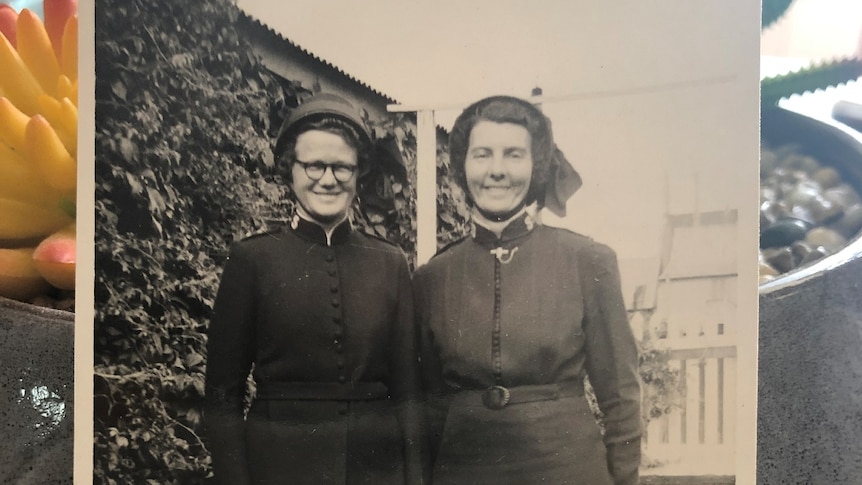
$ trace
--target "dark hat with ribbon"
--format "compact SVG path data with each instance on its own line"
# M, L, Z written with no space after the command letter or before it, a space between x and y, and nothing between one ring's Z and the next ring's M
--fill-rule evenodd
M549 177L545 185L543 206L556 215L560 217L564 217L566 213L566 202L583 184L582 180L579 174L568 161L562 151L555 144L554 149L554 153L551 160L551 167Z
M491 96L478 101L465 108L456 121L450 133L450 158L455 175L455 179L469 197L464 166L471 131L476 123L481 120L503 123L515 123L523 126L530 132L534 167L530 190L527 195L526 203L535 202L560 217L564 217L566 212L566 202L582 185L581 177L555 143L550 119L536 106L527 100L511 96Z
M337 118L353 127L360 136L360 142L370 147L372 138L361 118L357 109L348 101L340 96L330 93L321 93L313 96L294 109L283 123L278 134L274 151L276 158L285 150L288 143L296 138L306 124L315 121L327 118Z

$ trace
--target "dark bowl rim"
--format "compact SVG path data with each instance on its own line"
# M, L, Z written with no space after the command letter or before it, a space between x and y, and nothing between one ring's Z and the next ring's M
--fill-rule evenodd
M862 231L849 241L847 245L838 252L821 259L810 265L790 271L759 285L758 290L760 295L769 295L792 288L822 276L827 272L841 266L862 256ZM794 111L778 107L769 108L770 112L784 112L782 116L796 117L800 121L812 124L821 124L823 129L829 131L837 139L843 141L857 153L862 161L862 135L846 125L837 121L830 119L817 118Z
M67 321L73 324L75 319L75 313L63 310L45 307L0 296L0 308L7 308L25 313L33 314L50 319Z

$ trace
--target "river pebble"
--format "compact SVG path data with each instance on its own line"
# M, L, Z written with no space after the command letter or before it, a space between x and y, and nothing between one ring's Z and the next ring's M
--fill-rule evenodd
M862 230L862 199L857 191L842 179L839 171L832 167L826 166L813 157L803 153L796 146L788 145L770 147L764 144L761 150L760 189L760 279L762 283L839 251Z

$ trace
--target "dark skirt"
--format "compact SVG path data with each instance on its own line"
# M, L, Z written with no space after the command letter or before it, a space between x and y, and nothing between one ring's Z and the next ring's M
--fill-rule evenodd
M258 400L252 406L246 424L246 433L249 469L254 485L287 484L404 484L404 445L395 406L388 400L346 402L342 401L312 401Z
M433 470L433 485L510 484L545 483L566 484L612 485L612 479L607 466L606 453L600 430L584 397L580 396L562 397L552 400L512 404L498 410L489 409L482 405L479 391L458 392L450 405Z

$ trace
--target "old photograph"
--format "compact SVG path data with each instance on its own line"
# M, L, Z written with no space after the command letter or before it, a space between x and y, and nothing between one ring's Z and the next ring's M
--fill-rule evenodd
M82 8L82 39L93 39L93 98L81 104L94 110L93 135L93 310L90 334L92 368L82 368L80 347L76 372L93 387L76 390L76 478L101 484L426 483L713 484L754 483L757 376L757 266L759 5L740 0L700 3L475 1L269 2L254 0L182 2L97 0L92 10Z

